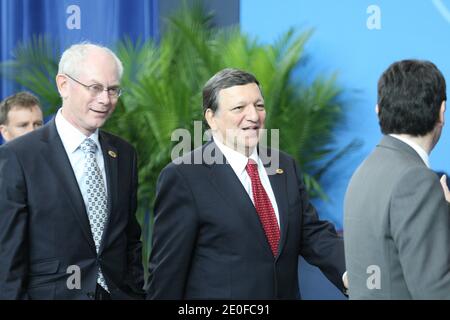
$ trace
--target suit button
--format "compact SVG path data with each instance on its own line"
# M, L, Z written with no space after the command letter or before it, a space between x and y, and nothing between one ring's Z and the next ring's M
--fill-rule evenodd
M92 292L88 292L87 294L88 298L93 299L95 298L95 294Z

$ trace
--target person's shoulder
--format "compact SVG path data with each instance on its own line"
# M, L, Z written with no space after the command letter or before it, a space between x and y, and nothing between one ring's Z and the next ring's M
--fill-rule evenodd
M198 167L197 165L201 165L208 164L208 159L205 159L205 148L210 144L205 144L204 146L198 147L193 150L186 153L178 157L173 158L166 166L165 169L172 170L176 168L182 170L189 170L194 169Z
M209 173L211 169L217 165L222 165L227 164L227 161L214 142L210 141L201 146L196 148L177 157L172 157L171 161L167 164L163 170L163 172L176 172L186 177L192 177L194 178Z
M395 198L399 195L405 196L406 195L416 195L416 199L420 199L422 194L423 195L427 194L427 197L433 197L438 195L443 197L442 187L439 181L439 177L434 172L424 165L410 165L402 168L393 173L391 178L392 184L392 197Z
M109 144L119 149L129 151L134 153L136 151L133 145L129 142L123 138L119 136L109 132L100 129L99 133L101 141L102 139L104 140Z
M298 167L299 165L293 156L281 150L274 148L270 148L260 147L258 151L258 155L265 165L266 166L270 165L279 164L279 165L287 168L292 167Z
M418 164L420 165L413 165L405 166L401 173L401 179L406 180L427 180L431 182L438 183L439 183L439 178L437 174L433 171L424 165Z
M285 160L295 162L295 160L293 156L281 150L275 149L271 149L273 154L273 152L278 152L280 154L280 158Z
M260 157L279 157L279 158L284 160L295 161L294 157L287 153L279 149L273 148L260 147L258 149L258 153Z

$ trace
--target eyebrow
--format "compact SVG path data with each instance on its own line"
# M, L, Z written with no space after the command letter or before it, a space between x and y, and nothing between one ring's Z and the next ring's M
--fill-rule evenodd
M31 122L27 121L21 121L23 122L18 122L17 125L20 126L25 125Z
M240 105L244 104L244 105L248 104L248 102L244 100L240 100L235 102L234 101L233 105ZM260 102L264 103L264 100L259 98L253 102L256 103Z
M94 82L96 84L102 85L103 87L103 84L99 81L95 79L91 79L87 81ZM116 84L114 84L110 86L106 87L107 88L115 88L120 87L120 83Z

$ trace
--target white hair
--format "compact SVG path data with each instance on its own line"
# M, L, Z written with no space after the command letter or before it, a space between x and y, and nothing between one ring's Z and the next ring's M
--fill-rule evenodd
M76 76L78 75L79 67L83 60L85 59L89 49L96 48L102 49L107 53L111 55L116 62L118 72L119 80L122 76L123 72L123 66L120 60L113 51L106 47L97 44L93 44L88 42L81 42L73 45L64 51L59 62L58 70L58 74L67 74L71 75Z

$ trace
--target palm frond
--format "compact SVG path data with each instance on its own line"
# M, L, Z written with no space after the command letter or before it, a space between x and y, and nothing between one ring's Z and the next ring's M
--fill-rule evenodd
M40 98L46 114L54 112L60 103L60 98L57 92L54 79L58 69L58 60L59 48L57 44L49 38L41 35L32 36L29 41L19 43L13 52L13 60L9 61L0 62L0 75L8 79L12 80L36 94Z

